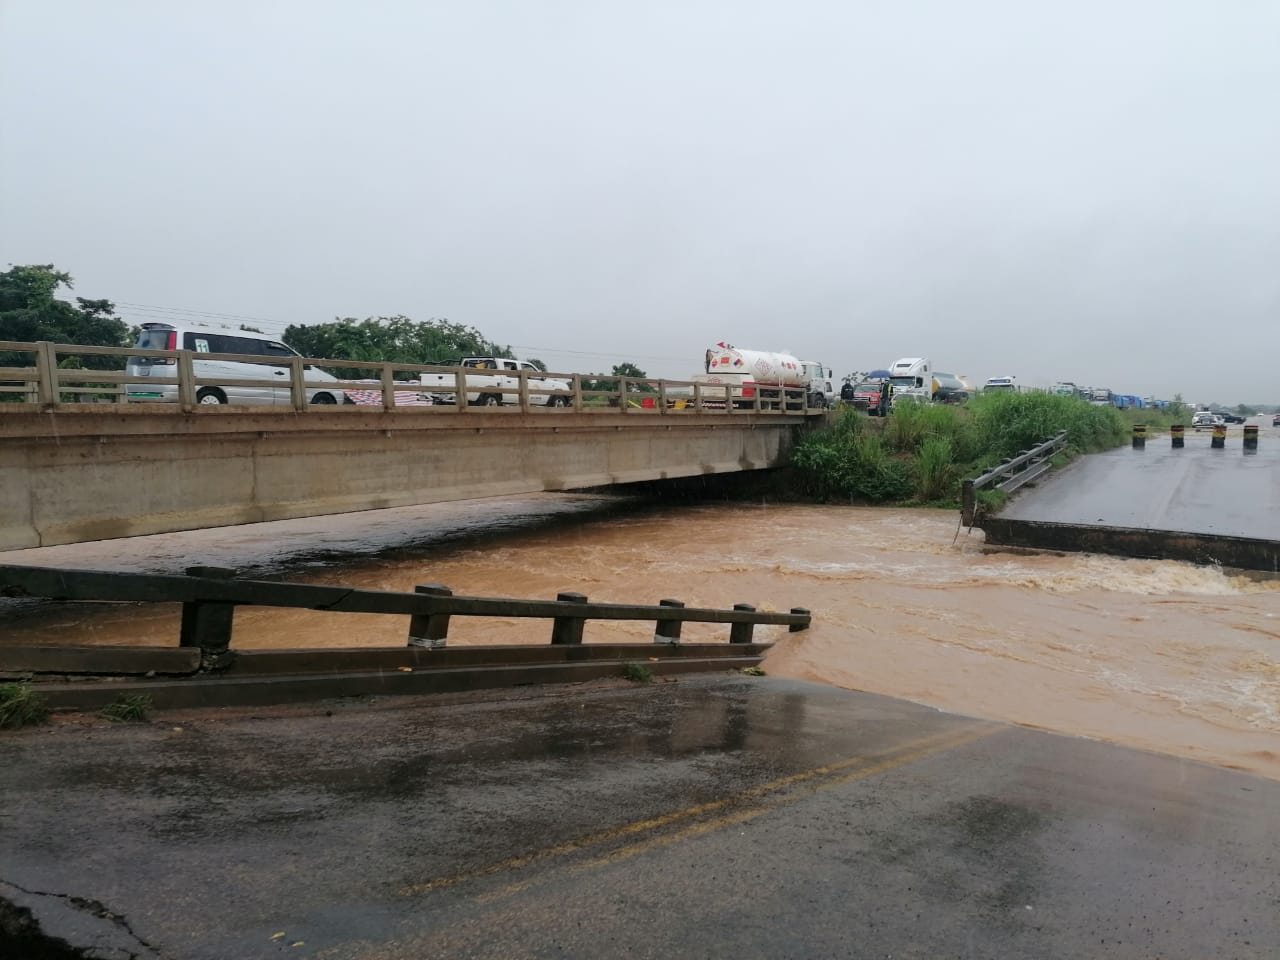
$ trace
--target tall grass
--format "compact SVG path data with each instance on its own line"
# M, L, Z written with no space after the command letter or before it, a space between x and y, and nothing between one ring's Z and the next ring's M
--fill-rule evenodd
M1078 398L1036 393L1001 393L980 396L962 407L900 401L887 419L873 418L846 409L833 427L804 436L793 449L792 464L803 494L816 499L887 502L955 500L958 496L960 479L1029 448L1065 429L1073 452L1092 452L1124 444L1129 434L1129 421L1114 407L1095 406Z
M954 486L957 479L958 466L953 459L953 443L946 437L934 436L924 440L917 459L916 482L916 496L923 501L943 499L954 494Z

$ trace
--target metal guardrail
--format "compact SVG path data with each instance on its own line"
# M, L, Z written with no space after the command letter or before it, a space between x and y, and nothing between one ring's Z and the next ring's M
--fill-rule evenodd
M503 413L612 412L669 415L776 413L805 416L824 409L810 406L810 397L804 387L756 390L749 397L738 394L735 387L676 380L530 371L484 371L465 367L294 357L282 363L280 357L105 347L34 342L0 341L0 352L31 353L33 364L21 367L0 367L0 413L7 409L6 396L19 396L22 404L53 412L72 402L63 398L91 396L97 402L121 403L128 385L176 387L177 407L188 413L203 408L196 400L202 387L249 386L288 389L287 407L297 412L347 410L377 406L387 411L410 410L416 415L474 410L468 403L437 403L425 406L420 399L429 393L451 393L455 399L477 391L476 378L494 373L516 381L514 386L484 385L483 394L502 398L502 403L484 409ZM126 371L60 367L60 360L70 357L115 357L122 368L130 356L172 361L150 369L172 369L172 376L129 376ZM241 379L196 377L193 363L198 359L254 364L267 368L269 376ZM366 371L374 375L364 379L319 380L306 377L311 367ZM453 376L453 390L425 389L417 379L424 373ZM344 395L347 402L336 406L308 402L308 392L327 391ZM608 389L596 388L601 381L613 385ZM276 372L288 368L287 381ZM547 381L568 381L566 388ZM395 379L411 373L413 380Z
M973 526L977 515L976 493L979 489L991 488L1012 492L1020 487L1037 479L1051 468L1050 457L1067 446L1067 431L1061 431L1053 437L1012 458L1006 458L997 466L977 477L963 481L961 502L962 522L965 526Z
M82 601L166 602L183 604L179 646L199 648L204 668L216 671L234 659L231 648L234 613L237 606L267 606L351 613L375 613L410 617L406 645L434 649L445 647L451 616L551 619L551 645L581 645L587 620L637 620L655 622L655 643L680 644L682 624L689 622L730 624L730 644L752 644L756 625L786 625L793 633L810 627L810 611L798 607L787 613L760 611L750 604L736 604L732 610L686 607L679 600L664 600L656 605L594 603L578 593L560 593L555 601L458 596L439 584L420 585L414 593L364 590L342 587L237 579L231 569L193 566L182 576L93 571L2 565L0 569L0 596Z

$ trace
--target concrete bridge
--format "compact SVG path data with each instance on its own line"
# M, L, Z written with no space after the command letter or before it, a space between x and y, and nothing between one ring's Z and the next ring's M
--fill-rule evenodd
M1249 446L1239 429L1230 432L1218 447L1208 432L1187 434L1183 447L1174 447L1168 435L1102 453L1085 456L1021 493L995 515L979 519L988 543L1041 549L1086 551L1136 557L1210 563L1236 568L1280 572L1280 429L1271 425L1269 416L1249 421L1257 430L1257 446Z
M661 407L575 409L312 407L305 412L229 406L183 410L176 405L65 404L45 411L33 403L0 405L0 550L4 550L435 502L772 468L783 462L797 430L822 418L789 412Z

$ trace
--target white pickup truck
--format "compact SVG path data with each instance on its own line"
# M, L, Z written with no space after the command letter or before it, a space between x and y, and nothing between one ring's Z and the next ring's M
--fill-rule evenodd
M466 398L468 405L494 406L505 405L518 405L520 400L518 392L523 371L530 388L530 403L537 406L566 407L573 403L572 384L566 379L547 376L531 363L508 358L482 357L469 357L442 361L439 366L467 368L466 378ZM429 374L420 374L421 390L437 404L454 404L457 390L456 376L451 373ZM556 393L534 393L533 390L563 391ZM512 392L503 392L501 388L506 388Z

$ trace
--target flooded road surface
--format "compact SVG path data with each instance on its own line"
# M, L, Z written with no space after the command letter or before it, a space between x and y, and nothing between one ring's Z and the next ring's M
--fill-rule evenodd
M537 495L510 500L447 504L3 553L0 563L174 572L195 563L238 567L242 574L403 591L428 581L446 584L460 594L546 598L570 589L595 600L651 603L670 596L701 607L748 602L767 609L811 608L815 626L804 634L763 627L758 635L779 642L765 663L769 673L892 695L944 709L1185 756L1280 779L1280 582L1172 562L1129 560L1091 555L1029 555L984 551L980 532L957 531L956 514L944 511L823 506L717 504L656 506L606 497ZM176 644L179 614L175 607L79 607L8 603L0 620L0 642ZM234 644L243 647L400 645L406 640L403 618L245 608L237 613ZM450 643L546 643L550 627L542 621L455 618ZM649 640L651 623L587 624L586 641ZM721 639L724 628L688 624L685 639Z

